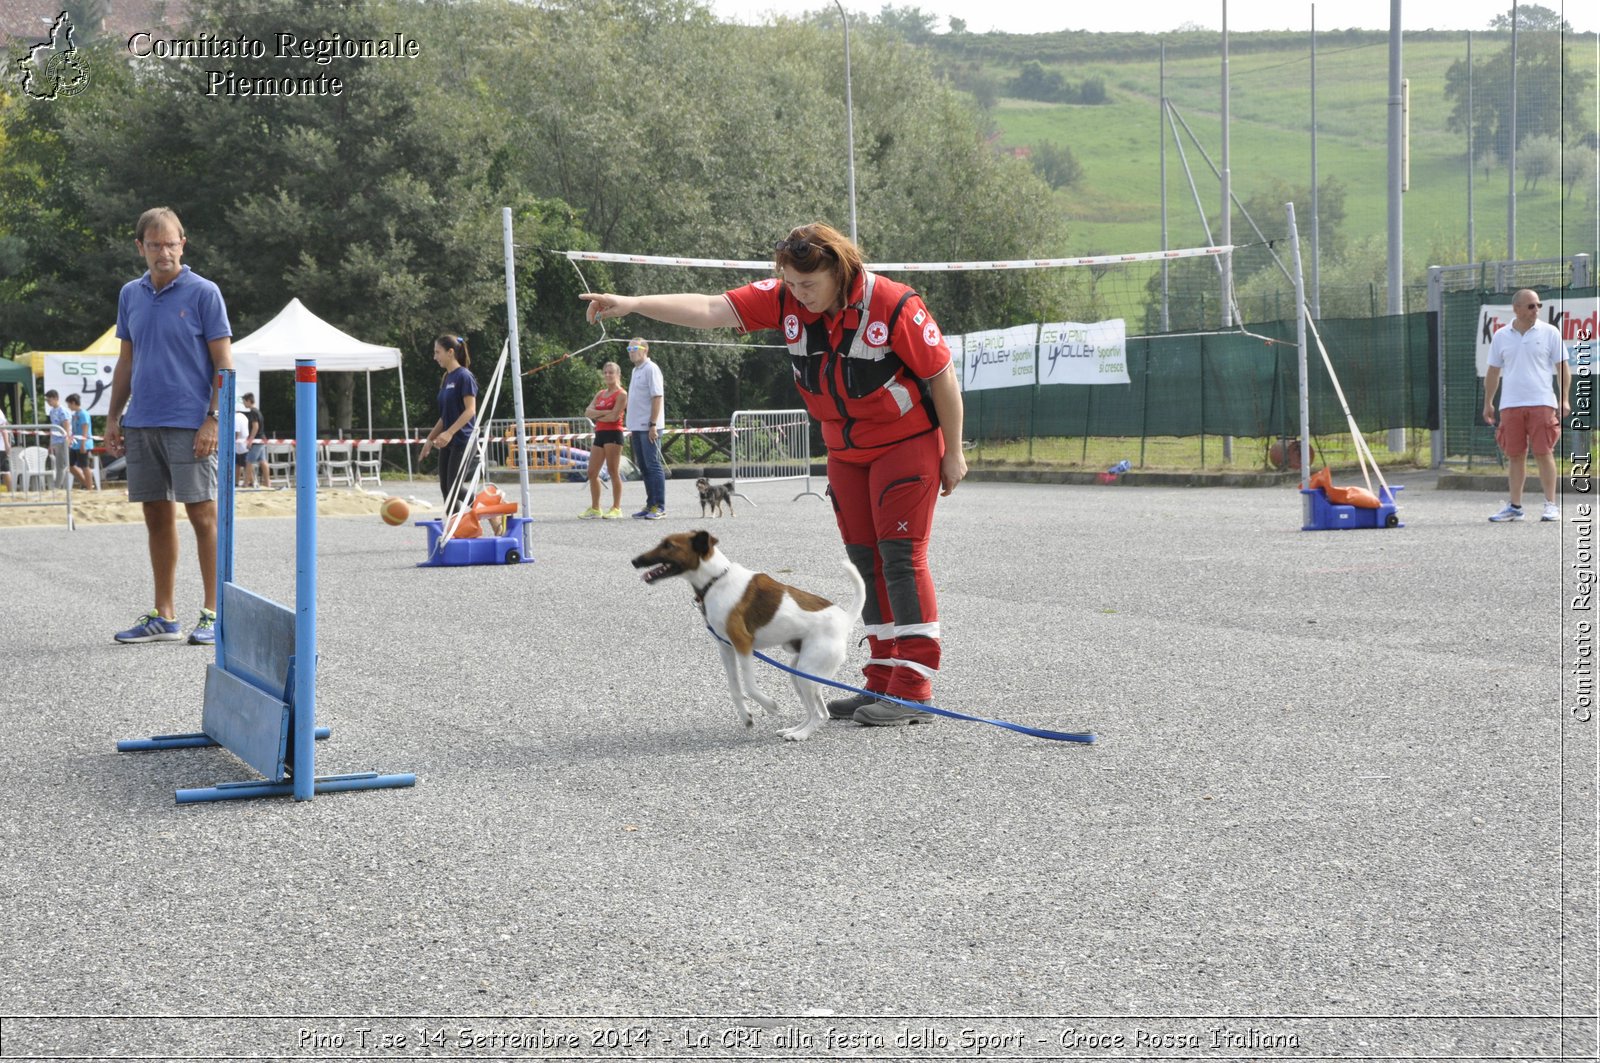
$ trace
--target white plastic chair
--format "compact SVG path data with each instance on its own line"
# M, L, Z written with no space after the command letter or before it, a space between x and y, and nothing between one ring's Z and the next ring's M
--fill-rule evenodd
M353 467L353 445L347 441L328 441L321 444L323 459L323 468L328 486L332 487L336 478L342 480L346 486L355 486L355 475Z
M52 455L49 449L41 446L30 446L21 448L13 448L13 476L17 491L25 493L37 490L50 490L55 470Z
M265 451L269 478L283 478L289 486L293 486L295 473L295 446L287 443L271 443L266 445Z
M381 486L381 465L382 443L370 441L362 441L356 444L355 473L358 487L370 480L373 484Z

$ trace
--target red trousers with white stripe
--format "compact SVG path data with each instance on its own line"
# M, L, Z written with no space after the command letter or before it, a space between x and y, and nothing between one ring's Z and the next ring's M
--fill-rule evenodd
M859 452L830 452L828 463L829 492L847 553L861 574L869 592L862 617L868 636L870 658L864 669L867 689L906 699L931 700L932 681L939 669L941 650L936 595L926 559L932 519L940 488L939 472L943 449L943 433L934 430L879 450L863 463Z

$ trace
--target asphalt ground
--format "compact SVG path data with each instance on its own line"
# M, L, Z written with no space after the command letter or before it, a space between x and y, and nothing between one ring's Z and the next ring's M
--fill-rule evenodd
M1400 529L1304 533L1295 490L1086 487L968 482L939 505L931 554L945 644L938 705L1055 730L1096 732L1094 746L1048 742L973 722L878 730L831 722L803 745L775 737L799 712L786 677L758 663L758 678L790 715L747 731L735 724L717 655L681 579L645 586L627 561L668 532L708 527L738 562L832 598L849 597L830 505L787 483L746 485L736 519L700 519L692 483L671 481L665 521L580 521L581 485L535 485L532 565L422 569L423 531L364 517L320 521L318 721L334 731L318 748L318 772L416 772L414 789L177 806L174 789L252 777L222 749L119 755L116 740L198 729L208 650L180 644L120 646L110 636L149 606L144 531L136 526L0 529L9 616L0 643L0 796L4 800L0 1016L0 1055L147 1053L149 1058L367 1058L387 1030L397 1059L452 1052L503 1058L987 1058L1214 1057L1552 1056L1593 1042L1594 724L1576 722L1561 680L1572 666L1577 521L1490 525L1493 496L1407 485ZM237 582L292 605L294 521L256 518L237 528ZM201 604L192 541L185 527L178 602L186 626Z

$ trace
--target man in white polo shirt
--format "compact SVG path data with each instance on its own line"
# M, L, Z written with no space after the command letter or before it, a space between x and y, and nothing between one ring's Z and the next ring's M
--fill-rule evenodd
M1508 459L1508 505L1488 519L1495 522L1523 521L1522 495L1526 474L1525 460L1530 449L1535 457L1545 498L1541 520L1558 521L1561 515L1556 501L1557 469L1554 453L1563 422L1569 415L1570 363L1558 329L1538 317L1542 304L1539 294L1527 289L1517 292L1513 300L1514 322L1494 333L1485 378L1483 416L1489 425L1495 425L1494 397L1498 387L1501 391L1496 441ZM1552 376L1558 380L1553 390Z

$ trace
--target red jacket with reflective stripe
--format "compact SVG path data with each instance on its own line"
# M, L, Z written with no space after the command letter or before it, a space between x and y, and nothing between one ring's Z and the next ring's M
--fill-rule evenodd
M780 328L790 354L796 386L811 417L820 423L825 445L831 450L881 447L938 427L928 383L951 364L951 356L939 327L915 291L905 285L862 270L845 308L837 314L813 314L787 293L780 279L765 279L725 293L745 332Z

